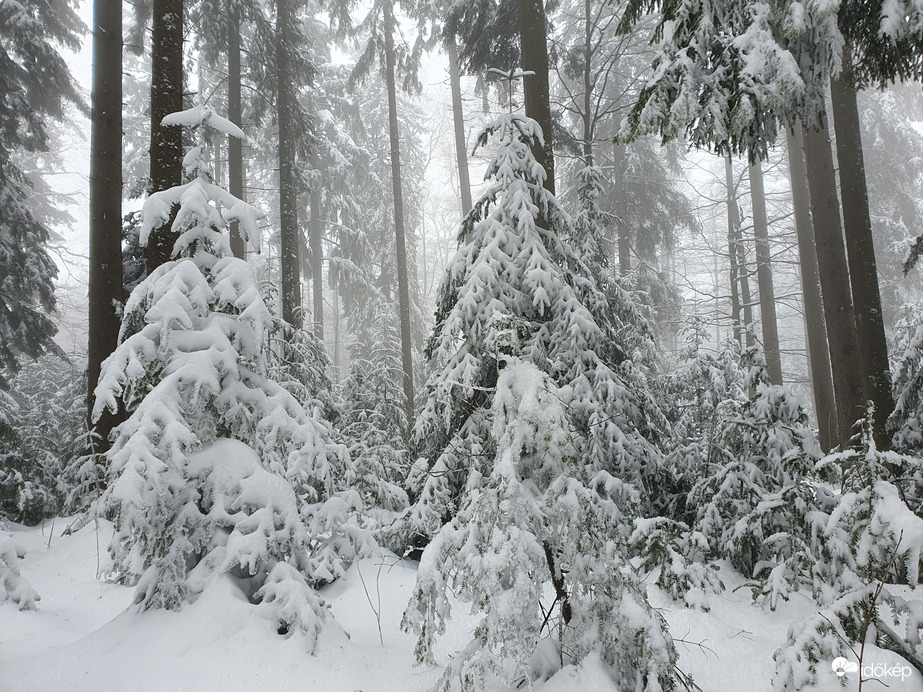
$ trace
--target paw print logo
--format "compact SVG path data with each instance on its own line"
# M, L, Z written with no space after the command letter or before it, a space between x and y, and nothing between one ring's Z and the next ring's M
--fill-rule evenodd
M832 670L838 677L842 677L848 673L854 673L858 671L859 667L857 663L850 661L843 657L838 657L832 661Z

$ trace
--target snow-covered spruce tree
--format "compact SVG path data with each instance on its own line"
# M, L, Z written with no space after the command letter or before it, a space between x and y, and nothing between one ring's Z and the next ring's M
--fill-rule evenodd
M541 131L533 120L512 113L499 117L481 133L481 144L493 133L500 143L487 175L493 184L464 220L459 249L441 289L436 328L428 347L439 368L428 384L428 398L414 428L418 441L428 441L429 458L418 463L418 500L407 515L411 528L433 539L425 550L404 626L419 634L417 657L431 660L433 639L444 630L450 590L484 616L470 645L456 657L443 679L443 688L483 689L485 676L536 677L528 661L539 646L556 651L559 663L574 663L598 653L625 691L672 689L675 652L662 620L646 602L620 549L618 518L636 510L646 489L636 483L643 475L628 466L657 461L656 452L644 437L643 405L622 379L619 362L606 362L600 354L611 354L606 324L601 326L585 303L590 299L598 309L605 303L590 272L566 241L571 220L542 186L543 172L529 149L541 141ZM561 235L537 225L539 216L566 232Z
M902 485L910 480L911 490L917 488L914 479L921 476L922 461L893 451L883 452L876 450L873 433L873 413L870 409L863 421L857 444L845 451L832 453L819 462L818 470L833 469L841 487L838 493L820 486L814 510L809 514L811 541L808 547L813 570L814 596L824 609L790 626L786 643L774 654L776 669L773 682L775 690L797 690L815 682L818 666L842 655L854 661L863 644L891 650L919 668L923 665L923 601L911 599L912 592L891 585L917 585L921 583L923 519L908 507Z
M301 630L311 649L327 610L310 586L335 578L355 553L350 511L359 503L356 492L337 492L347 456L314 406L307 408L270 378L266 350L273 319L258 290L248 263L231 256L225 231L228 220L237 219L244 233L255 234L256 210L209 182L195 148L186 156L187 172L193 176L185 185L151 195L145 205L141 237L170 218L171 207L179 205L172 230L179 233L173 260L155 269L133 292L126 305L119 347L105 363L96 395L96 415L121 400L129 418L113 432L109 484L103 501L116 526L110 550L117 576L138 586L135 599L141 608L177 608L206 587L215 574L229 573L250 599L264 604L280 631ZM167 118L170 123L206 123L241 137L240 130L202 106Z
M744 377L745 400L722 400L714 409L715 421L709 439L698 449L706 454L698 460L697 479L688 496L689 508L695 515L694 527L706 537L713 557L728 559L745 577L755 579L754 593L764 595L772 608L794 588L810 566L806 552L808 535L804 519L811 506L813 493L803 480L820 457L820 450L803 409L787 388L770 384L761 348L754 346L743 350L740 362Z
M493 132L501 143L486 175L492 185L463 220L459 250L450 264L437 301L436 327L426 350L437 371L428 384L428 396L413 432L424 454L428 468L420 467L410 480L415 502L411 518L412 530L431 537L454 512L469 475L494 455L485 446L491 428L486 414L497 375L498 333L514 335L521 341L523 357L550 375L567 402L578 455L586 461L587 482L612 501L608 505L616 518L660 505L663 467L661 451L651 442L661 435L662 414L650 395L644 369L632 360L635 350L626 344L623 319L596 281L594 273L568 241L575 235L570 217L540 184L544 173L531 156L529 144L541 137L532 121L509 114L498 119L480 134L482 145ZM489 326L498 318L505 327ZM537 224L540 217L550 228Z
M626 282L616 279L604 246L604 214L600 206L600 200L604 192L602 170L596 166L585 166L577 172L575 187L578 208L568 239L579 257L590 271L599 291L605 299L601 306L593 301L588 301L595 318L605 324L613 331L615 338L613 346L621 351L611 354L616 360L633 366L632 378L641 378L636 383L642 392L650 387L644 380L647 374L656 371L658 363L653 331L641 312L641 307L627 289ZM660 417L660 412L656 407L648 405L648 410L652 416L656 416L656 428L659 432L668 428L666 420Z

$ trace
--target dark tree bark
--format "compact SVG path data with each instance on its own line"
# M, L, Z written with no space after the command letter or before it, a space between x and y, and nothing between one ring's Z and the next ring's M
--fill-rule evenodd
M800 258L799 262L803 293L807 344L816 418L819 431L819 441L824 452L828 452L840 444L836 407L818 266L818 261L811 215L807 171L805 162L802 131L800 124L792 131L787 131L787 143L795 222Z
M851 294L832 152L828 131L825 125L820 130L804 132L804 142L816 248L836 403L838 436L843 446L853 434L853 425L864 413L864 388L861 376L861 364Z
M293 11L289 0L276 0L277 113L279 133L278 138L278 150L280 197L280 256L282 289L281 294L282 318L297 329L302 326L301 294L298 241L299 237L297 203L298 190L296 164L296 129L294 109L296 105L289 52L293 48L291 39L294 20Z
M92 412L93 394L99 378L102 362L117 346L120 324L115 303L123 301L121 240L122 154L122 4L120 0L95 0L93 20L93 55L90 184L89 313L88 342L88 393ZM103 452L109 448L108 435L118 422L117 417L107 410L95 425L100 440L91 440L90 452Z
M519 0L520 37L522 69L536 74L524 78L524 99L526 115L536 121L542 129L544 146L533 152L537 162L544 168L547 177L544 186L550 193L555 194L553 142L553 125L550 106L549 73L546 20L543 0Z
M161 123L166 115L183 110L183 0L153 0L152 13L152 63L150 176L151 192L163 191L182 184L182 128L174 126L164 127ZM171 230L172 218L169 222L152 232L146 248L147 271L150 272L171 259L173 248L179 236Z
M877 447L882 450L890 448L890 438L886 429L887 420L894 408L891 386L891 378L869 208L869 203L861 139L861 129L855 89L850 86L851 70L847 51L844 55L844 73L840 79L831 80L831 93L842 199L844 225L850 281L859 347L867 398L873 402L875 408L874 435Z
M228 33L228 119L240 128L242 125L241 66L240 21L235 9L234 0L229 0L228 9L230 15ZM236 137L228 136L228 176L229 192L238 199L244 200L243 181L243 141ZM230 226L230 246L234 256L241 259L246 259L246 246L237 221L233 221Z
M760 320L762 328L763 346L770 381L777 386L783 383L773 284L772 280L771 259L763 179L760 163L749 166L749 174L754 222L754 231L760 307Z
M445 40L449 61L450 84L452 97L455 143L462 213L465 216L472 207L472 200L466 146L465 128L460 83L460 71L456 41L454 34L448 33Z
M397 270L403 377L403 383L408 419L412 419L414 407L413 368L412 357L411 312L403 211L398 119L397 114L394 44L393 40L394 24L391 0L384 0L384 28L387 90L388 96L390 145Z

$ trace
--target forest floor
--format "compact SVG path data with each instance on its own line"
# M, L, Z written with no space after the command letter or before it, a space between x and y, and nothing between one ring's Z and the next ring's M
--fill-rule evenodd
M392 556L359 561L350 568L347 578L321 590L338 624L325 627L314 655L308 655L299 637L283 638L227 579L212 584L197 601L178 612L135 612L131 605L133 588L96 579L112 530L107 522L92 523L73 535L60 536L69 520L59 519L40 528L12 527L15 540L26 552L19 568L42 597L35 612L19 612L11 601L0 602L0 692L137 692L222 691L425 692L439 679L440 669L414 665L414 637L401 631L400 620L415 580L415 563ZM709 612L688 608L671 600L655 586L648 586L649 600L664 613L680 654L679 666L705 692L770 692L773 669L772 653L784 643L789 623L817 610L809 597L797 593L774 612L752 604L747 590L729 569L720 574L727 588L721 597L708 597ZM540 692L618 692L598 660L563 669L549 680L532 686ZM459 606L436 653L442 662L466 644L475 621ZM896 692L923 692L923 678L914 669L910 678L889 680L887 688L866 682L864 690L887 689ZM818 663L818 692L843 691L828 662ZM876 649L872 653L893 666L893 655ZM851 679L845 689L857 690L858 681Z

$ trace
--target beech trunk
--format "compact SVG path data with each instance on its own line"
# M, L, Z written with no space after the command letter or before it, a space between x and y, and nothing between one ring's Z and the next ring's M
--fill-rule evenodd
M891 387L891 378L869 208L869 201L861 139L861 128L855 90L850 84L851 72L848 55L844 53L844 73L841 79L831 80L831 97L833 109L839 176L842 194L843 216L850 281L866 398L874 404L874 435L877 447L884 450L890 448L890 437L886 429L887 420L895 407Z
M403 378L403 383L408 419L413 419L414 399L411 326L410 322L411 312L404 223L398 119L397 115L395 61L393 34L394 24L391 0L384 0L386 76L389 111L389 129L396 253Z
M809 130L803 134L819 273L826 325L836 405L838 437L842 446L852 437L854 424L864 414L864 388L861 376L861 363L851 295L850 283L831 145L827 128L824 124L819 130Z
M461 94L460 71L456 41L453 33L446 36L446 45L449 61L450 84L452 99L455 145L458 173L462 216L466 215L472 209L472 199L467 154L463 106Z
M754 222L754 232L760 308L760 320L762 329L763 347L770 381L776 385L781 385L783 381L771 265L771 257L763 180L760 163L756 163L749 166L749 174Z
M812 220L802 132L800 123L794 130L787 132L787 144L790 174L803 296L807 346L815 412L819 433L819 441L825 453L838 446L840 442L829 350Z

